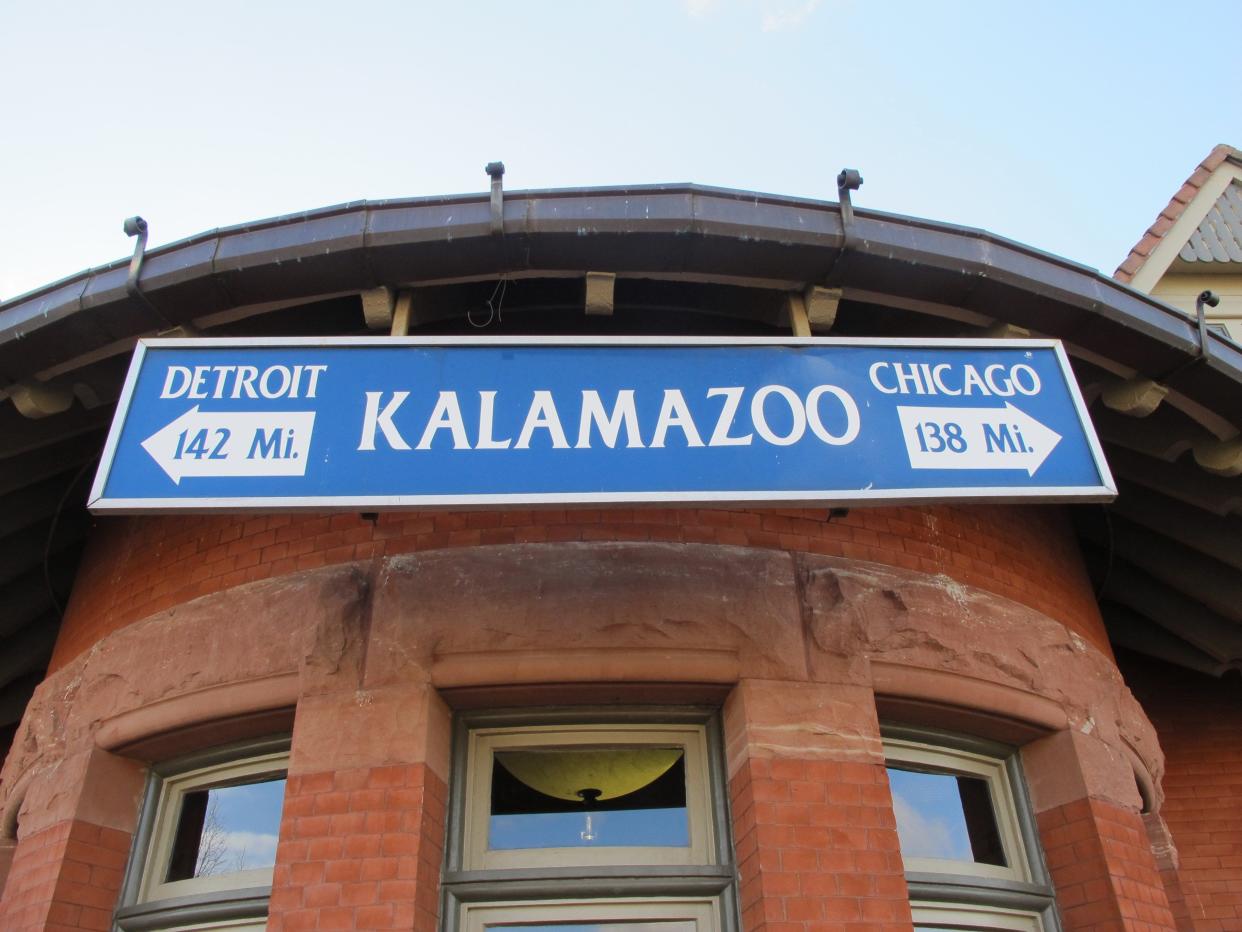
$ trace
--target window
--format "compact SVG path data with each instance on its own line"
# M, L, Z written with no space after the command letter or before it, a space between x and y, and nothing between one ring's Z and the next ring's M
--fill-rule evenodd
M578 715L470 716L459 722L455 745L448 865L444 882L446 927L464 932L539 932L562 929L584 932L714 932L735 926L731 853L724 816L723 773L716 724L710 713L671 711L657 718L607 711Z
M288 760L288 738L249 743L191 756L153 768L143 806L117 919L119 928L246 930L264 927L278 837Z
M916 929L1051 932L1059 929L1049 879L1043 864L1016 755L1009 749L993 743L922 730L885 728L885 746L889 781Z
M654 898L643 902L628 900L602 900L590 902L547 901L536 903L515 902L481 905L467 910L464 932L557 932L568 925L573 932L696 932L719 930L719 924L711 901L692 899L682 900Z

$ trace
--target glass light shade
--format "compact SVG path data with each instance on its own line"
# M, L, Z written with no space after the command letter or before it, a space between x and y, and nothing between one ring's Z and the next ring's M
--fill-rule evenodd
M545 795L566 801L581 802L586 798L582 791L589 790L598 791L598 796L590 794L593 799L607 800L625 796L647 786L668 771L683 755L683 749L634 747L578 750L559 750L507 751L497 753L497 758L512 775L529 787Z

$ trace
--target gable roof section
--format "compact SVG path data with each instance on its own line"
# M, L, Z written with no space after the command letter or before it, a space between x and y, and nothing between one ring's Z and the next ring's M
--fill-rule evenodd
M1179 260L1190 263L1229 263L1242 265L1242 182L1235 180L1229 184L1178 254Z
M1221 143L1214 148L1176 193L1114 273L1114 279L1144 291L1149 291L1183 250L1207 224L1209 237L1200 236L1210 254L1214 254L1207 237L1217 238L1220 227L1209 218L1233 184L1242 178L1242 151ZM1234 227L1231 236L1242 236L1242 231ZM1240 261L1236 259L1214 259L1210 261ZM1194 261L1183 255L1183 261Z

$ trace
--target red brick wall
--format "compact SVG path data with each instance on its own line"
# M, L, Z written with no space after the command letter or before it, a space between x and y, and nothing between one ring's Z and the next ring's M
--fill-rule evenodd
M1066 932L1081 930L1130 930L1134 932L1170 932L1175 926L1140 814L1100 800L1082 799L1042 812L1037 817L1040 834Z
M440 872L443 850L447 790L442 780L422 763L290 776L287 783L268 924L268 930L437 929Z
M906 885L885 768L876 764L812 760L751 758L736 771L730 784L743 930L750 932L822 932L833 929L909 932L911 924Z
M1195 926L1189 912L1189 905L1186 901L1178 869L1176 853L1166 824L1158 813L1148 812L1143 815L1143 819L1157 867L1160 873L1171 914L1179 932L1194 932Z
M62 821L20 841L0 903L0 929L10 932L25 930L109 930L119 896L123 873L130 849L131 837L128 833L78 820Z
M101 519L81 567L51 664L53 672L108 634L138 619L206 594L245 583L332 564L415 551L500 544L575 541L660 541L718 544L812 552L885 564L930 574L942 574L1030 606L1063 622L1109 655L1110 649L1078 550L1059 510L1047 507L990 506L856 509L829 522L825 510L597 509L490 512L384 513L375 524L355 514L332 515L194 516Z
M0 894L2 896L12 863L16 850L16 838L4 838L0 840Z
M1167 760L1163 783L1165 798L1161 813L1178 852L1180 889L1185 899L1185 910L1195 932L1211 932L1242 929L1242 690L1236 677L1217 679L1126 652L1119 658L1124 676L1157 730Z

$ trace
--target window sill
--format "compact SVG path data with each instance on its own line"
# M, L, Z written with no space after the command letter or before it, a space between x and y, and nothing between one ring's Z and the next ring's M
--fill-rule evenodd
M967 902L985 906L1042 913L1053 906L1054 900L1047 887L1032 883L994 880L985 878L906 872L910 901L948 903Z
M602 885L614 896L672 896L676 895L713 896L727 888L734 880L732 867L723 865L690 870L674 866L628 866L580 868L550 868L538 870L536 877L530 871L486 870L445 872L443 879L443 888L464 903L491 899L568 897L578 893L597 893Z
M216 894L205 894L160 900L124 907L116 912L116 927L124 932L147 932L201 923L264 918L267 914L271 890L270 886L233 890L224 895Z

